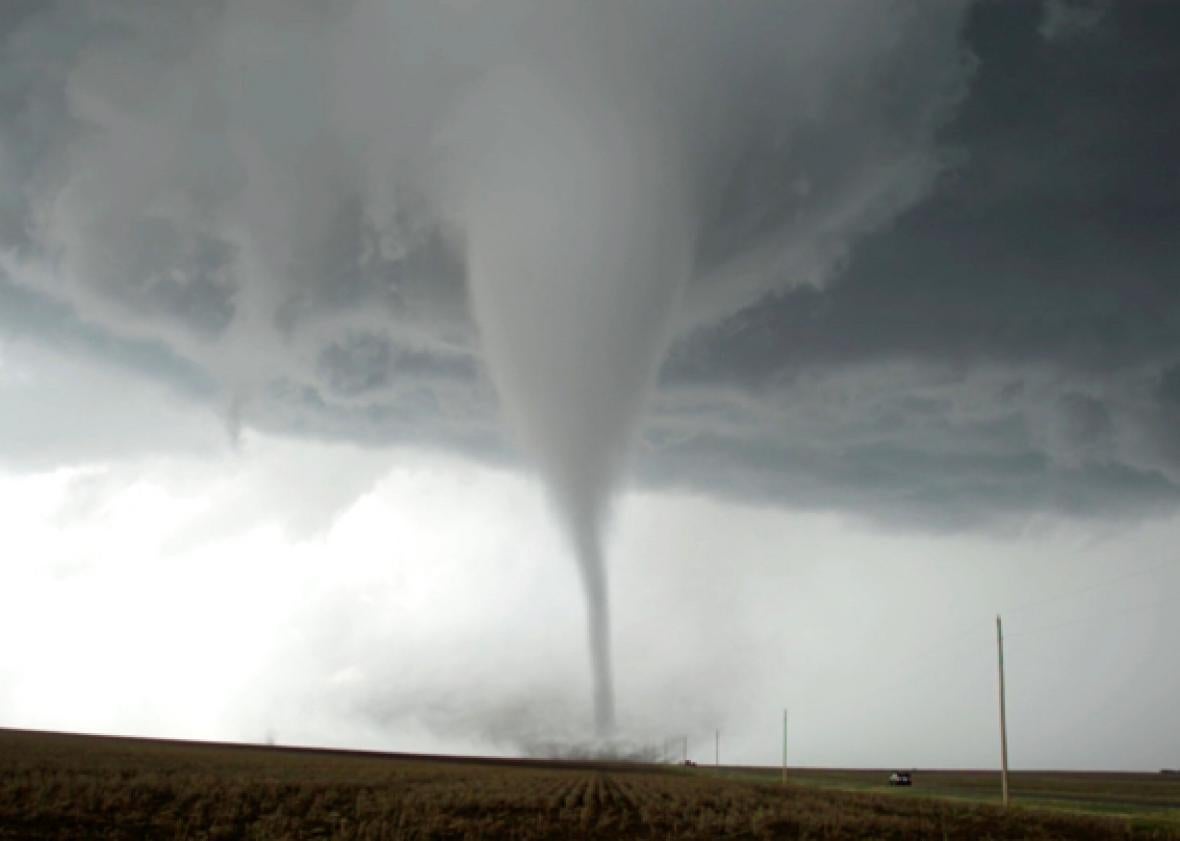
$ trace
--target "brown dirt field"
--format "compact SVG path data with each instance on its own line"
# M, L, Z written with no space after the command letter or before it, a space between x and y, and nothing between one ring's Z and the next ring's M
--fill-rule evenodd
M962 798L995 779L975 772L942 772L940 787L957 789L948 796L930 796L933 777L919 771L912 791L848 791L876 784L879 771L797 771L798 782L783 787L767 769L685 769L622 763L466 759L146 740L0 730L0 839L271 839L457 839L480 838L789 839L969 839L1076 839L1180 838L1180 824L1168 810L1180 781L1160 789L1152 776L1126 781L1119 775L1039 775L1021 781L1028 791L1121 801L1144 800L1140 814L1109 817L1024 807L1007 810Z

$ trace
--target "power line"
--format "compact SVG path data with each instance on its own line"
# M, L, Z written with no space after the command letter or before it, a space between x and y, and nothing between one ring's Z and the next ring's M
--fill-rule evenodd
M1124 581L1143 576L1169 566L1175 567L1176 561L1169 559L1153 565L1116 576L1110 577L1062 592L1024 602L1016 606L1005 609L1004 613L1009 614L1021 612L1031 608L1058 601Z
M1175 601L1174 599L1166 598L1150 602L1127 606L1117 610L1094 613L1061 622L1020 631L1006 635L1006 639L1028 636L1049 632L1061 628L1105 618L1111 616L1117 616L1154 607L1162 606Z
M881 675L885 680L879 679L866 684L858 678L858 687L863 690L872 690L872 695L879 697L905 684L928 685L931 680L945 676L940 673L931 674L927 667L911 669L898 675L898 669L912 666L937 655L943 655L952 651L959 652L966 648L964 641L973 636L971 643L977 646L981 645L984 637L990 640L990 633L977 626L965 630L957 634L944 637L936 644L905 658L896 661L890 666L888 675ZM804 696L802 703L792 703L793 707L797 706L806 707L820 696L821 692L811 692L810 697ZM854 699L858 705L863 705L868 692L863 692ZM829 692L823 706L830 706L832 702Z
M1129 580L1145 576L1168 567L1176 568L1178 562L1171 559L1166 559L1149 566L1087 583L1080 587L1076 587L1026 601L1003 609L1005 615L1021 613L1029 609L1064 600ZM840 629L814 624L794 631L796 635L814 635L821 640L835 637L840 633ZM962 632L951 639L978 632L973 619L970 623L964 623ZM879 623L875 623L870 630L887 631L891 624L886 619ZM925 655L920 654L901 662L905 664ZM936 651L943 646L940 644L929 651Z

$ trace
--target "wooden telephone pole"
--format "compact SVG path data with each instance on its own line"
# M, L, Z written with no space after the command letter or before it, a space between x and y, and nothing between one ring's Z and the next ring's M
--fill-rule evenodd
M1007 741L1006 734L1006 713L1002 627L1001 618L997 615L996 622L998 657L1000 736L1001 746L1001 767L1002 801L1005 808L1009 803L1008 770Z
M788 749L787 745L788 721L788 711L784 707L783 716L783 733L782 756L782 781L785 785L787 781L788 771Z

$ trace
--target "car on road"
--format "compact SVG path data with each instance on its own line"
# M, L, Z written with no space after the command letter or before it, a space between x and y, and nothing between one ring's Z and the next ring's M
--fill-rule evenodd
M890 774L889 783L892 786L912 786L912 777L911 772L905 771L895 771Z

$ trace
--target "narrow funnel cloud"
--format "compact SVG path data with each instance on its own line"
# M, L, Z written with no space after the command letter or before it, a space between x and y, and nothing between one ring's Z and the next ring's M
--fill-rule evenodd
M564 86L518 68L489 81L478 98L482 146L465 181L471 187L463 202L471 301L489 369L509 421L537 463L577 556L586 595L597 727L603 735L613 727L614 709L611 672L608 583L602 548L602 532L608 508L643 401L665 349L671 318L691 267L691 227L675 164L677 157L653 124L621 97L600 96L586 84Z

